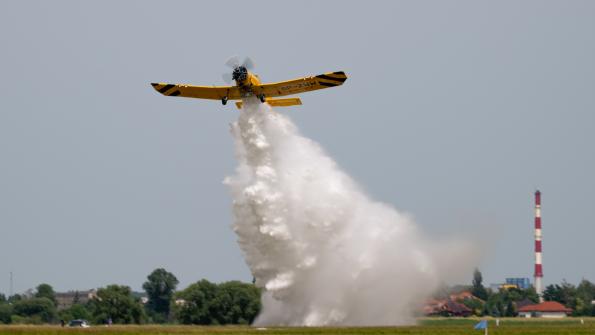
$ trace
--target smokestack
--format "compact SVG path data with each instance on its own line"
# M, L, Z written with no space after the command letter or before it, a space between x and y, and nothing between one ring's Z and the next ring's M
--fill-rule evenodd
M539 297L540 302L543 302L543 285L542 280L543 276L542 261L542 235L541 231L542 227L541 220L541 192L538 190L536 190L535 195L535 262L534 283L535 289Z

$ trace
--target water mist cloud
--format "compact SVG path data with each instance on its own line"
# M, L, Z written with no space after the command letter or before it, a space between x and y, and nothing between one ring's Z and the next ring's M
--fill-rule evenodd
M388 205L371 200L348 175L341 171L334 161L314 142L302 136L289 118L272 110L268 105L247 100L237 122L232 127L239 164L235 175L227 178L225 182L230 188L233 197L234 227L241 248L258 286L263 288L263 309L254 324L259 325L320 326L327 325L394 325L412 322L412 312L440 282L442 269L454 264L461 265L461 256L467 253L467 246L460 243L439 243L425 239L419 232L411 218Z

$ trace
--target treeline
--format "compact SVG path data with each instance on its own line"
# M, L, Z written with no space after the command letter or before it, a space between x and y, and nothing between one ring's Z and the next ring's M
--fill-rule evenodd
M111 285L98 289L90 299L83 299L76 294L69 307L59 310L55 292L49 284L41 284L37 287L33 296L26 297L17 294L9 297L0 294L0 323L32 324L59 323L77 319L87 320L94 324L112 324L172 323L213 325L236 324L250 324L260 311L260 290L252 284L236 281L232 281L216 284L203 279L180 291L176 291L178 280L173 274L163 269L156 269L148 277L143 286L147 298L145 302L127 286Z
M595 300L595 284L594 284L584 278L577 287L565 281L560 284L547 285L543 293L544 299L548 301L557 301L569 308L573 309L572 315L577 316L595 316L595 305L592 304Z
M523 304L539 302L539 297L533 287L527 289L513 288L504 288L494 291L485 288L482 283L482 275L480 271L476 269L473 275L472 285L468 289L475 298L469 299L463 299L458 302L463 304L472 310L474 314L478 316L509 317L517 316L519 305ZM567 307L572 309L572 316L595 316L595 307L592 303L595 299L595 285L584 278L577 286L570 284L565 281L560 284L553 284L546 287L543 293L543 299L546 301L556 301Z

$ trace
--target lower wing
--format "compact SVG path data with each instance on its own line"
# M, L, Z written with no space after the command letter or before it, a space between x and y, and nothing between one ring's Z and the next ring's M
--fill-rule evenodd
M266 97L275 97L295 94L342 85L346 81L347 77L343 71L336 72L325 73L317 76L306 77L282 82L259 85L252 87L252 91L257 95L263 95Z
M178 96L182 97L206 99L219 100L226 98L229 100L237 100L241 99L241 94L237 86L214 86L210 87L206 86L197 86L178 84L152 83L153 88L163 95L170 96Z

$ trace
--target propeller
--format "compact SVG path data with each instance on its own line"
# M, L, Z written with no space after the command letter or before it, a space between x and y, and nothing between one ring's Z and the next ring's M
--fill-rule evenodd
M247 68L246 69L250 70L254 68L255 66L255 65L252 59L248 57L247 56L244 60L244 63L243 61L242 65Z
M225 62L225 65L234 69L240 65L240 61L238 56L236 55L235 55L231 57Z
M237 73L245 72L254 68L255 66L254 62L247 56L241 64L239 56L231 56L225 63L226 67L227 66L233 69L231 73L225 73L222 75L223 81L230 85L234 79L234 76L237 77Z

